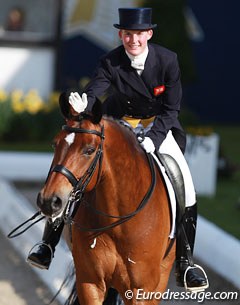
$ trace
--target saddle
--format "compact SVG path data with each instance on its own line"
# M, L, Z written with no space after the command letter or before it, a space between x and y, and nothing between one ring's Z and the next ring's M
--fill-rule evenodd
M155 150L155 154L162 165L165 169L167 175L171 183L176 197L177 205L177 224L179 224L185 212L185 193L183 176L180 168L178 164L175 159L171 156L167 154L162 154Z

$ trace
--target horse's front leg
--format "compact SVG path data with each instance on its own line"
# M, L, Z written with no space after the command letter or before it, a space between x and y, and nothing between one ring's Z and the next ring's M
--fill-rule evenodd
M80 305L102 305L105 297L105 291L101 288L96 285L97 284L91 283L78 283L78 279L77 281L77 293Z

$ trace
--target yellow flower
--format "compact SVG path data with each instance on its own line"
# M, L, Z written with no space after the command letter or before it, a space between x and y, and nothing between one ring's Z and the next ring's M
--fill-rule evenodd
M44 107L44 103L40 96L39 96L37 91L35 90L30 90L26 95L24 98L23 102L25 110L31 114L35 114L42 110Z
M15 113L22 113L24 110L24 106L22 102L23 95L23 91L21 90L16 90L12 92L11 93L10 97L11 101L11 104L12 108Z
M18 101L22 100L23 96L24 95L22 90L13 90L15 91L11 92L11 97L12 101Z
M0 103L6 102L6 101L8 97L7 92L6 94L6 90L5 92L2 88L0 91Z
M25 109L24 105L21 101L13 100L12 101L12 108L15 113L21 113L25 111Z

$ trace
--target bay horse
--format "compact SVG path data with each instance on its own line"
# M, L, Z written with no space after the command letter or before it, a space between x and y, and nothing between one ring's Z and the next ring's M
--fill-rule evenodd
M60 102L61 109L66 121L62 129L56 136L54 140L55 151L53 161L45 184L38 196L38 205L43 214L49 217L61 217L67 214L70 209L74 211L71 226L72 253L76 272L76 287L79 305L88 305L111 304L105 301L109 289L114 288L120 295L125 305L142 304L149 304L149 300L136 298L139 289L145 292L154 292L163 293L167 286L169 276L175 257L175 243L170 247L171 241L169 235L171 228L171 215L167 193L163 179L152 159L142 148L133 131L112 118L102 116L98 106L94 106L91 115L84 115L72 116L70 104L68 109ZM159 304L159 299L152 298L150 304ZM70 201L74 204L74 209L68 206Z

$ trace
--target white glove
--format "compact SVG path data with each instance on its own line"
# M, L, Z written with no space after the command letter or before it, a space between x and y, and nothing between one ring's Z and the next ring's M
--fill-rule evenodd
M71 92L70 96L69 97L69 102L73 108L77 113L81 113L82 112L86 109L88 102L87 98L87 94L85 93L82 94L82 98L77 92Z
M141 145L147 153L153 153L155 151L155 147L152 140L148 137L145 137L144 141L140 143Z

